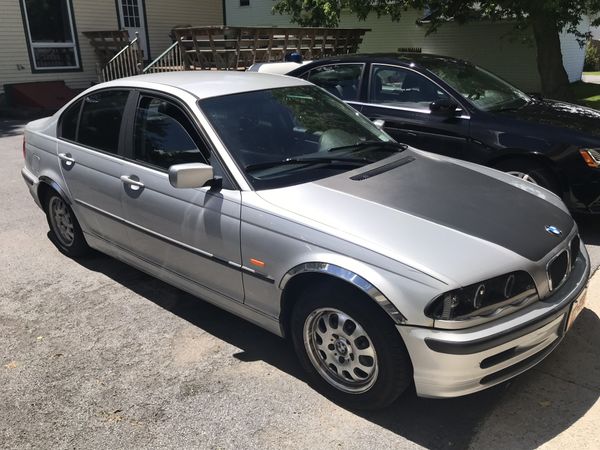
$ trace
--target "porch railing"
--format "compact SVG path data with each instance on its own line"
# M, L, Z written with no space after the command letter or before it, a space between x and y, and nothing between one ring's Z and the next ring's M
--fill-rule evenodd
M185 70L179 41L175 41L172 45L154 60L145 67L142 72L145 73L153 73L177 71L181 71Z
M125 77L141 74L143 66L143 58L141 50L138 43L139 37L137 32L136 37L119 51L115 56L111 58L105 66L100 69L99 78L101 82L109 81Z

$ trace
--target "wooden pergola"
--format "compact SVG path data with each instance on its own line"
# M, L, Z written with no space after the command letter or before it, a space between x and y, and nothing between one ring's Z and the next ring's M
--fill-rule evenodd
M303 59L315 59L330 56L356 53L365 33L371 29L355 28L309 28L287 27L242 27L220 26L205 26L201 27L174 28L173 32L179 44L179 48L185 70L201 69L242 70L257 62L284 61L287 54L294 52L299 53Z

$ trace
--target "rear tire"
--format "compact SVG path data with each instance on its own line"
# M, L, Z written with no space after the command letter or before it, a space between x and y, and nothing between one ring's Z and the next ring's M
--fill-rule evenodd
M46 216L50 230L50 238L57 248L64 254L70 257L79 257L88 254L90 251L80 226L71 208L59 194L53 191L46 196L45 203Z
M396 400L412 382L412 365L406 348L393 322L381 308L359 291L334 283L306 290L296 303L291 318L291 334L294 347L301 364L309 376L309 381L316 389L335 402L353 409L378 409L387 406Z
M545 188L560 196L561 195L561 191L559 183L554 173L542 164L534 161L523 159L524 160L513 159L511 160L502 161L493 167L497 169L527 181Z

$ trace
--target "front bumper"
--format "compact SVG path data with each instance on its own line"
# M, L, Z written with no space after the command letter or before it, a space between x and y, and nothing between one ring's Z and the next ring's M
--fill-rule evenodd
M584 298L590 271L588 255L582 243L581 251L569 278L554 294L513 314L483 325L461 330L447 330L405 326L397 326L412 359L417 394L424 397L440 398L461 396L482 390L507 380L529 369L545 358L560 342L565 333L572 305Z

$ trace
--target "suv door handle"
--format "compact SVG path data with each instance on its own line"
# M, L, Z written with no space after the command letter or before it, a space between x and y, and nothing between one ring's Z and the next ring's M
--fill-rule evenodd
M59 153L58 156L62 161L64 161L67 166L70 166L74 164L75 160L70 153Z
M141 182L137 180L133 179L129 176L125 175L121 175L120 179L123 183L128 185L130 186L132 190L137 190L143 188L145 185Z

